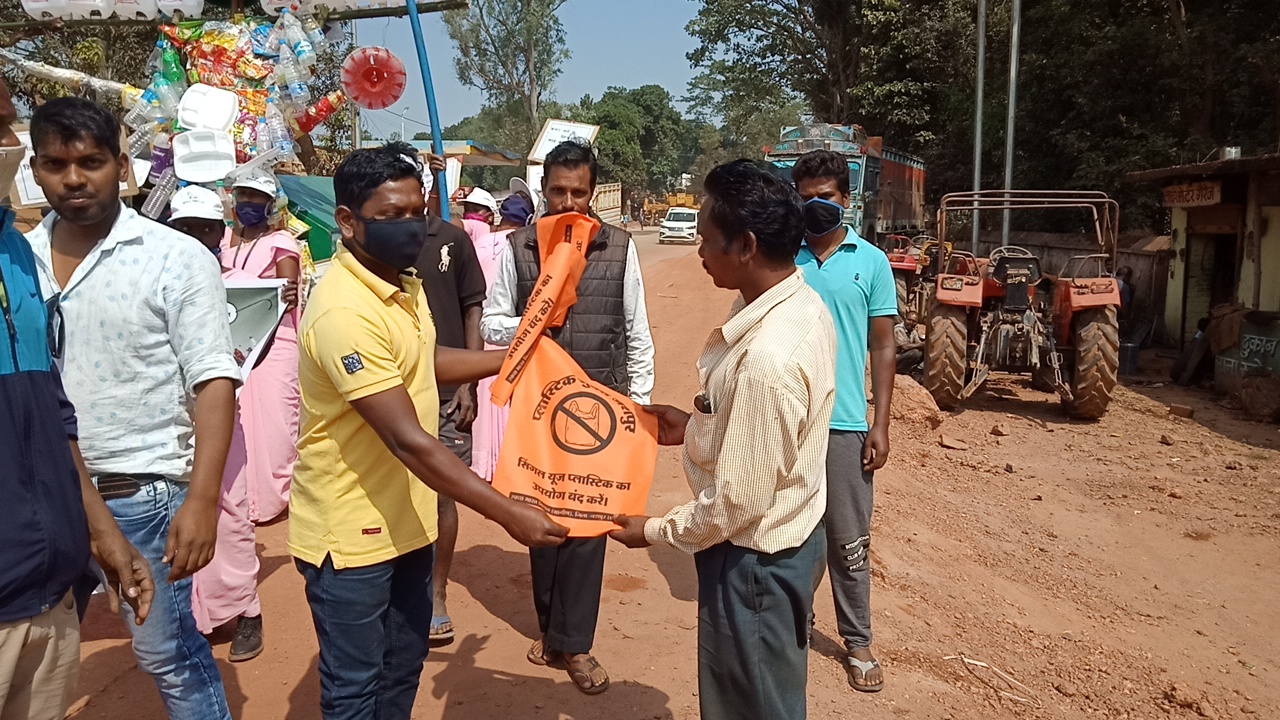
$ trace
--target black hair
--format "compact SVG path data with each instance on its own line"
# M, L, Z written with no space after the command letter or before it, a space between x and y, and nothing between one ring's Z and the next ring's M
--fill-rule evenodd
M575 137L561 143L549 152L544 161L544 177L549 176L552 167L560 167L570 170L576 169L585 165L589 167L591 188L595 187L597 182L598 164L591 142Z
M762 256L779 264L793 262L800 249L804 233L803 206L798 193L770 168L754 161L742 159L715 167L704 180L704 191L713 201L707 217L724 235L727 242L732 242L749 231L755 235L757 247Z
M335 172L333 180L335 198L337 206L344 206L359 214L361 208L383 184L409 178L415 178L421 183L423 179L423 165L415 148L407 142L395 141L380 147L355 150L344 159Z
M55 137L65 144L84 138L90 139L99 147L105 150L114 158L121 154L120 134L121 126L116 117L103 106L83 98L75 97L62 97L51 100L36 108L31 118L30 131L34 154L38 155L50 138Z
M839 190L843 195L848 195L850 191L850 174L847 162L842 156L834 152L826 150L816 150L805 154L796 161L791 173L792 180L798 186L802 181L814 179L835 179Z

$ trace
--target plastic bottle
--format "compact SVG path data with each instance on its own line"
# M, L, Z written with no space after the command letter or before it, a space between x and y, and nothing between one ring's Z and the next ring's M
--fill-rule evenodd
M114 0L67 0L66 7L66 16L73 19L110 18L114 11L115 4Z
M268 128L271 146L279 148L282 155L289 159L296 159L293 147L293 137L286 120L274 98L269 98L267 107L266 120Z
M314 49L317 53L325 51L328 47L328 42L323 29L315 17L309 14L300 14L299 19L309 41Z
M187 73L178 50L171 44L162 40L157 43L161 49L161 67L160 72L161 76L177 89L180 94L187 89Z
M282 43L277 61L277 71L280 84L287 88L289 94L294 102L301 105L305 105L311 102L310 92L293 52L287 44Z
M68 16L67 0L22 0L22 5L25 11L33 18L40 20L63 18Z
M160 100L153 87L148 87L137 100L131 110L124 116L123 121L130 128L137 129L150 123L154 123L161 115Z
M161 14L168 17L180 14L184 20L191 20L201 18L206 0L157 0L158 9Z
M307 33L302 24L296 16L286 9L282 11L281 16L277 24L283 31L285 40L291 47L300 66L308 69L315 65L316 59L316 49L308 38Z
M159 130L159 124L152 122L137 129L127 137L126 143L130 157L141 157L145 152L150 150L153 141Z
M300 132L311 133L314 129L336 113L346 102L346 94L341 91L336 91L324 97L318 102L297 116L297 122Z
M154 19L158 14L158 8L156 0L115 0L115 13L119 18L128 20L137 19Z
M159 179L154 185L142 207L142 214L149 218L154 220L159 217L178 188L178 179L172 167L166 169Z
M173 151L170 135L166 132L159 132L152 141L151 162L151 167L148 179L154 186L162 179L164 172L173 167Z
M234 217L233 210L234 201L231 195L226 188L224 181L219 180L216 185L216 192L222 204L224 211L224 218Z

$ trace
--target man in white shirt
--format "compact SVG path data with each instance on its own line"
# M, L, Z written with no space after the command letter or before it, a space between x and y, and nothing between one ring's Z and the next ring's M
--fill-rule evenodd
M793 189L773 173L746 159L715 168L703 182L708 197L699 215L702 264L717 286L741 292L725 324L713 331L697 364L701 387L692 415L667 405L649 408L660 417L660 444L685 446L684 464L695 499L659 517L618 516L612 537L633 549L663 543L694 554L699 583L699 697L702 720L752 720L805 718L808 646L815 590L825 566L825 529L828 429L835 402L836 332L830 313L794 263L803 234L801 201Z
M235 387L241 374L232 353L225 294L217 261L197 240L138 215L119 201L119 184L127 177L129 158L121 152L119 122L103 107L81 98L58 98L36 109L31 122L35 176L54 211L27 236L39 264L46 297L58 297L65 340L61 362L66 393L79 410L80 446L89 472L124 534L151 564L158 590L146 625L129 623L140 668L152 675L173 720L231 720L224 689L209 643L197 632L190 602L191 576L213 558L221 479L231 438ZM130 622L133 610L122 605L121 614Z
M551 330L551 338L567 351L592 379L641 403L648 403L654 382L654 349L645 305L643 281L635 247L628 232L605 223L588 249L586 269L577 287L578 301L569 312L562 327ZM582 692L596 695L609 687L608 675L591 654L601 596L606 540L602 538L571 538L558 547L530 549L535 605L543 635L527 653L531 663L565 669ZM482 312L481 332L486 342L497 345L510 345L540 273L540 255L536 225L514 231L498 259L498 273ZM573 140L560 144L547 155L542 189L549 215L571 212L590 214L597 176L597 162L590 144Z

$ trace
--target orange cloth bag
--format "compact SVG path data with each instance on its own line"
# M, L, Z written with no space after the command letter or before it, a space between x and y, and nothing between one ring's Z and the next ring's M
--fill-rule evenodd
M503 366L493 385L492 400L501 406L511 402L511 411L492 486L510 498L540 507L569 530L570 537L598 537L616 528L611 519L617 514L644 515L657 457L657 419L631 400L591 380L564 349L543 335L548 328L562 323L569 308L577 299L576 287L586 266L586 248L599 230L599 221L579 214L564 214L541 219L538 224L539 245L551 248Z

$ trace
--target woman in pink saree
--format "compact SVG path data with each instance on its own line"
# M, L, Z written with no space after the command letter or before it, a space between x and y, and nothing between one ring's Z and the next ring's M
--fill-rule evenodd
M477 417L472 429L472 469L479 476L492 482L500 450L509 412L507 407L499 407L492 402L490 395L493 377L479 382L477 388ZM512 194L500 206L501 222L494 231L473 237L476 251L486 282L487 289L492 287L498 273L498 257L503 246L508 242L507 237L511 232L527 225L533 214L532 204L527 196L520 194ZM504 348L486 343L486 351Z
M251 371L239 393L237 418L224 474L214 561L195 575L192 593L193 614L199 630L206 634L238 617L239 621L228 658L234 662L255 658L263 649L262 613L257 591L259 566L254 523L271 520L287 509L289 485L296 456L298 413L297 283L300 272L300 253L297 242L288 232L271 230L268 221L275 198L276 179L263 173L242 178L235 186L235 227L224 234L218 249L224 280L281 279L289 280L285 300L288 305L267 353Z

